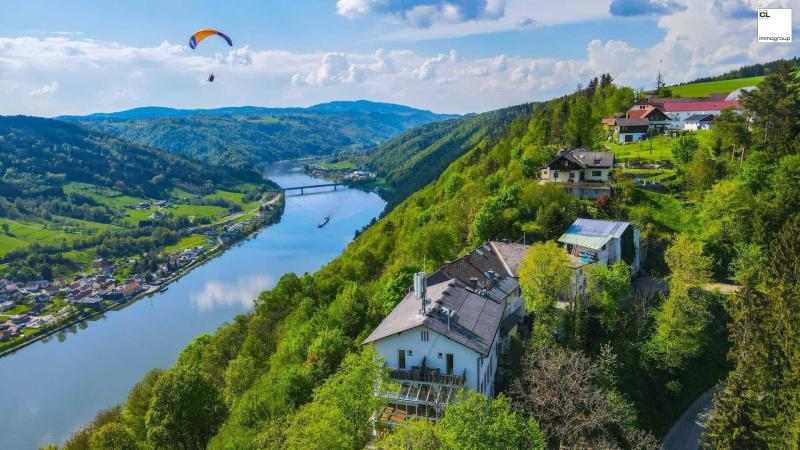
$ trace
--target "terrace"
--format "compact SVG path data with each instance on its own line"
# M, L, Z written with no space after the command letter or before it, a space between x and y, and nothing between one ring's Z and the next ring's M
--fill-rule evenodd
M444 412L445 408L454 398L457 393L465 388L466 370L462 375L448 374L442 374L439 369L425 367L425 361L423 358L423 366L415 366L410 370L403 370L395 369L390 371L389 376L393 382L389 390L382 391L380 395L388 401L388 405L380 417L381 422L389 426L395 425L403 422L408 418L423 417L433 420L438 420Z

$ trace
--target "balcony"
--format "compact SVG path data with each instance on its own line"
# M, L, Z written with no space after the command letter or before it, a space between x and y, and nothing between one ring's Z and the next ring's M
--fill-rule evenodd
M457 387L463 386L465 383L466 369L461 375L449 374L442 374L439 368L431 368L427 367L427 357L423 357L422 362L420 366L412 366L411 370L405 369L391 369L389 375L393 379L399 381L411 381L418 382L439 384Z

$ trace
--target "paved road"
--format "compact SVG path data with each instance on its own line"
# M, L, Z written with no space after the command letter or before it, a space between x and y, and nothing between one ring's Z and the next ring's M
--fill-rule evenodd
M716 387L710 389L703 394L694 402L690 406L672 427L662 442L662 449L667 450L695 450L699 449L700 438L704 430L704 425L707 420L712 408L712 402Z

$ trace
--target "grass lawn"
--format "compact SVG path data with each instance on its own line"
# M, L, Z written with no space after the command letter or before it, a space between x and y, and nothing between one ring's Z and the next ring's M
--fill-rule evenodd
M635 175L636 177L650 181L661 181L669 178L675 175L676 171L673 169L624 169L623 173Z
M0 256L4 255L10 251L28 246L33 243L48 244L60 244L62 240L71 241L77 239L84 235L77 233L68 233L58 230L47 229L41 224L33 222L17 221L4 218L0 218L0 224L7 224L9 227L9 234L0 231Z
M691 232L696 227L696 223L691 205L677 199L670 195L637 189L634 198L635 205L630 208L630 216L637 223L653 222L658 226L659 231L676 232Z
M703 97L713 93L729 93L741 87L754 86L764 80L763 75L754 77L698 83L670 87L673 97Z
M603 142L602 145L609 151L614 153L617 161L626 161L633 160L653 162L660 161L672 161L671 147L673 139L667 136L657 136L652 139L633 143L621 144L614 142Z
M179 242L173 245L166 247L165 251L181 250L197 246L204 246L206 241L208 238L204 236L196 234L194 234L182 238Z
M675 139L667 135L660 135L650 139L633 143L621 144L614 142L605 141L601 142L601 146L606 150L614 153L617 161L621 162L633 160L648 162L673 161L671 149ZM713 137L711 131L705 130L699 130L691 134L697 138L701 146L711 145Z

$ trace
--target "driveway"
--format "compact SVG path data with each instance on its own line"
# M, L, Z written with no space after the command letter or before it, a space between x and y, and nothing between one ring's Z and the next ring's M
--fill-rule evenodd
M690 406L672 427L662 442L662 449L667 450L695 450L699 449L700 439L704 429L704 425L708 418L713 406L712 402L716 387L710 389L703 394L696 400Z

